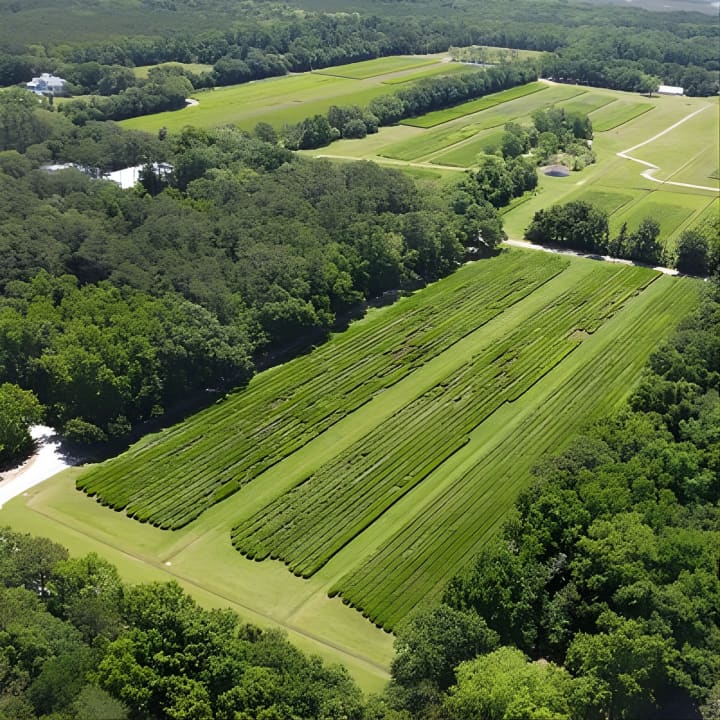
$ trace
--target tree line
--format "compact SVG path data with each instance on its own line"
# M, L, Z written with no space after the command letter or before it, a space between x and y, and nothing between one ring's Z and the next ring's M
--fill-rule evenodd
M319 658L307 656L290 644L282 631L264 630L242 622L232 610L203 610L175 582L131 586L122 582L115 567L95 554L70 559L65 548L49 540L0 527L0 717L4 720L139 720L155 718L195 718L199 720L254 720L261 718L337 719L362 717L362 695L342 666L326 666Z
M0 46L0 87L25 82L43 70L69 78L76 92L117 97L131 88L147 89L146 81L133 75L130 67L168 62L201 63L213 66L209 72L179 71L194 88L220 86L395 54L422 54L445 51L450 47L481 45L545 51L538 70L546 77L631 91L641 91L648 76L684 87L688 95L716 95L719 69L714 49L719 33L711 15L672 13L651 13L630 8L572 6L549 2L483 8L481 12L470 3L459 3L450 18L440 12L436 2L400 2L386 8L374 5L368 14L306 12L301 17L287 9L275 8L271 11L259 4L248 4L246 21L217 17L217 28L200 32L192 25L192 10L186 6L188 29L151 37L143 35L143 27L135 35L93 42L44 42L36 36L32 45L21 45L7 36ZM11 14L12 24L20 23L24 14L17 7ZM128 108L130 103L115 99L116 103ZM221 2L223 13L231 10ZM66 21L74 23L69 11Z
M624 222L616 235L611 236L607 212L586 201L573 201L562 205L554 205L547 209L537 211L525 232L525 237L532 242L566 247L583 252L605 254L655 266L671 266L683 273L704 276L720 273L720 222L716 218L682 231L672 251L666 249L661 238L661 225L652 217L644 218L635 230L630 231Z

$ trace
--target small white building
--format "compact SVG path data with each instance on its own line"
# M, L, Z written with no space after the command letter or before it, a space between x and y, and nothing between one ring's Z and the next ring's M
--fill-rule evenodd
M679 86L659 85L657 90L658 94L672 95L681 96L684 94L684 88Z
M66 80L48 73L43 73L38 77L34 77L30 82L26 83L26 88L37 95L60 95L64 94Z

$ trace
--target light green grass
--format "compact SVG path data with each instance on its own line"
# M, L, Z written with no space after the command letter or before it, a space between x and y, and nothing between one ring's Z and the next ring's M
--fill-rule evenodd
M251 129L260 121L267 122L279 129L284 123L296 123L317 113L325 113L331 105L357 104L364 106L373 98L387 93L388 89L376 80L361 81L310 73L251 82L240 85L195 92L193 96L200 105L179 110L132 118L121 123L124 127L156 133L162 126L171 131L178 131L187 125L209 128L229 124L234 124L245 129Z
M423 79L429 77L441 76L459 74L478 71L477 67L456 63L442 63L437 65L429 66L420 72L404 73L383 80L383 84L388 85L398 85Z
M138 66L132 69L135 77L144 79L148 77L150 70L156 67L180 67L195 74L212 71L213 66L208 64L194 63L168 62L164 63L160 63L156 65Z
M565 102L559 103L560 107L564 108L568 113L590 114L613 103L617 100L611 96L604 93L592 92L588 92L583 95Z
M388 56L344 65L325 68L313 71L318 74L354 79L365 79L410 70L421 67L439 64L441 59L437 57L407 56Z
M720 188L718 181L710 176L717 170L720 153L720 134L718 130L720 123L720 115L717 101L709 101L701 112L663 136L656 139L631 153L633 157L652 162L660 167L654 175L659 179Z
M616 128L653 109L653 104L648 102L619 101L602 107L593 113L591 117L593 128L595 132L605 132Z
M477 162L478 155L492 151L500 147L504 130L493 129L479 133L476 137L467 142L460 143L447 152L432 156L432 162L445 165L454 165L459 167L468 168Z
M515 99L523 97L542 90L546 90L547 86L538 82L515 87L460 104L453 107L431 112L415 118L407 118L400 123L414 127L429 128L469 115L485 110Z

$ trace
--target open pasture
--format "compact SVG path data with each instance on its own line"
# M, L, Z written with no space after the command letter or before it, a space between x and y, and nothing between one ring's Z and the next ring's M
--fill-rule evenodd
M600 109L608 106L617 101L613 96L605 93L591 91L564 102L558 103L558 105L570 113L576 113L589 115Z
M383 80L383 84L388 85L400 85L431 77L443 76L460 74L477 71L478 67L452 62L447 62L426 66L421 70L417 72L404 72L388 76Z
M441 165L450 165L462 168L472 167L476 163L479 154L492 152L500 148L504 129L492 129L480 132L466 142L459 142L450 147L448 151L433 155L432 162Z
M317 113L325 113L331 105L366 105L375 97L393 92L384 81L402 79L406 82L416 82L429 74L443 74L452 65L442 61L442 55L432 56L393 56L317 71L271 78L225 87L197 91L192 97L199 101L197 106L133 118L120 122L125 127L154 133L164 126L171 131L178 131L187 125L206 128L232 124L250 130L259 122L267 122L279 129L285 123L296 123ZM409 70L416 78L411 80L402 73ZM426 71L411 72L424 67Z

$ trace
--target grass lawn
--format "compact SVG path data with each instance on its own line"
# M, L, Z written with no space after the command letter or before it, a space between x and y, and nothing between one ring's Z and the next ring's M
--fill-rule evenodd
M594 111L591 117L592 124L595 132L604 132L616 128L645 113L653 109L653 105L648 102L637 102L636 101L617 101L611 104L607 104Z
M450 63L442 63L424 67L424 69L418 72L402 72L383 80L383 84L388 85L399 85L430 77L460 74L477 71L477 67L452 62Z

